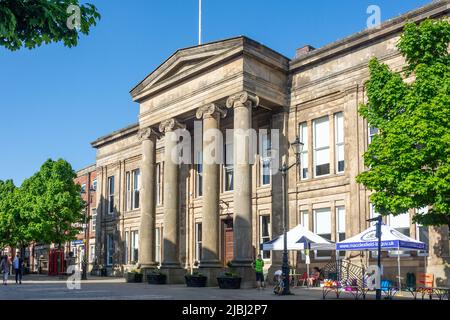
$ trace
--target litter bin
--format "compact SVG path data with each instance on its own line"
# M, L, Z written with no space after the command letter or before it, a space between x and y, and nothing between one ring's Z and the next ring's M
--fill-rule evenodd
M107 277L107 269L106 268L102 268L100 269L101 277Z

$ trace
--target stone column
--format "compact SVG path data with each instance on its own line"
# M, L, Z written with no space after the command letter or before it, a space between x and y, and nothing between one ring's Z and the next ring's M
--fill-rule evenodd
M251 140L252 118L252 108L258 106L259 102L259 98L246 92L241 92L228 98L226 104L227 108L234 108L234 191L233 195L234 207L234 259L232 262L233 266L237 267L242 277L242 287L254 287L255 283L251 265L253 261L252 230L252 188L251 159L249 152L252 143L258 143Z
M184 283L183 277L184 271L181 267L179 259L179 209L180 205L179 178L179 164L175 155L178 141L177 136L174 131L185 127L173 118L164 121L159 125L160 132L165 133L164 166L164 218L163 241L163 260L160 269L164 269L167 275L167 279L168 283Z
M226 116L226 112L220 108L215 104L209 104L198 109L196 115L197 119L203 119L203 160L202 164L203 168L203 204L202 227L202 254L199 266L204 274L208 277L208 285L214 286L218 283L216 279L221 267L219 256L219 236L220 232L219 225L219 198L220 190L219 185L220 181L219 176L219 165L223 157L222 155L223 141L220 129L220 118Z
M149 270L156 267L155 256L155 230L156 208L155 172L156 164L156 141L159 134L149 127L139 131L138 137L142 145L141 183L141 188L140 192L141 196L141 215L139 233L139 264L144 274Z

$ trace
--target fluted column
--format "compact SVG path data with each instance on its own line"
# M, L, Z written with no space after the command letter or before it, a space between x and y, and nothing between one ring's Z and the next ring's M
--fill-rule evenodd
M234 221L233 225L234 231L234 256L233 265L237 267L250 267L253 260L252 233L252 187L251 160L249 152L252 141L251 137L252 121L252 108L258 106L259 102L259 98L246 92L242 92L228 98L226 103L227 107L234 109L234 192L233 196L234 206Z
M141 215L139 233L139 263L142 269L148 268L152 268L156 266L155 257L155 236L156 202L155 178L156 156L156 141L159 134L149 127L139 131L138 136L142 146L141 182L141 188L140 192L141 196Z
M203 168L203 204L202 227L202 255L200 261L200 267L220 267L219 250L219 191L219 164L222 159L222 154L223 142L221 138L220 127L220 118L226 116L226 112L220 108L215 104L209 104L198 109L196 115L197 119L203 119L203 160L202 164Z
M180 268L179 253L179 196L179 183L178 179L179 173L179 165L177 155L176 157L178 138L174 131L185 127L173 118L162 122L159 127L160 131L165 134L164 165L164 218L163 241L163 255L162 268Z

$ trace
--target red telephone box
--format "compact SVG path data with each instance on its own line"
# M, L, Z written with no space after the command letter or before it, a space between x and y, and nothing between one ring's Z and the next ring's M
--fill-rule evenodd
M50 251L49 256L49 268L48 275L50 276L54 276L59 275L65 273L65 268L64 251L62 250L58 250L54 249Z

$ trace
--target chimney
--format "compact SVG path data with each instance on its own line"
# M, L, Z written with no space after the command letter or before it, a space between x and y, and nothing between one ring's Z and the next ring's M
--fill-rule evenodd
M316 49L310 45L306 45L302 47L297 49L296 52L295 58L298 58Z

